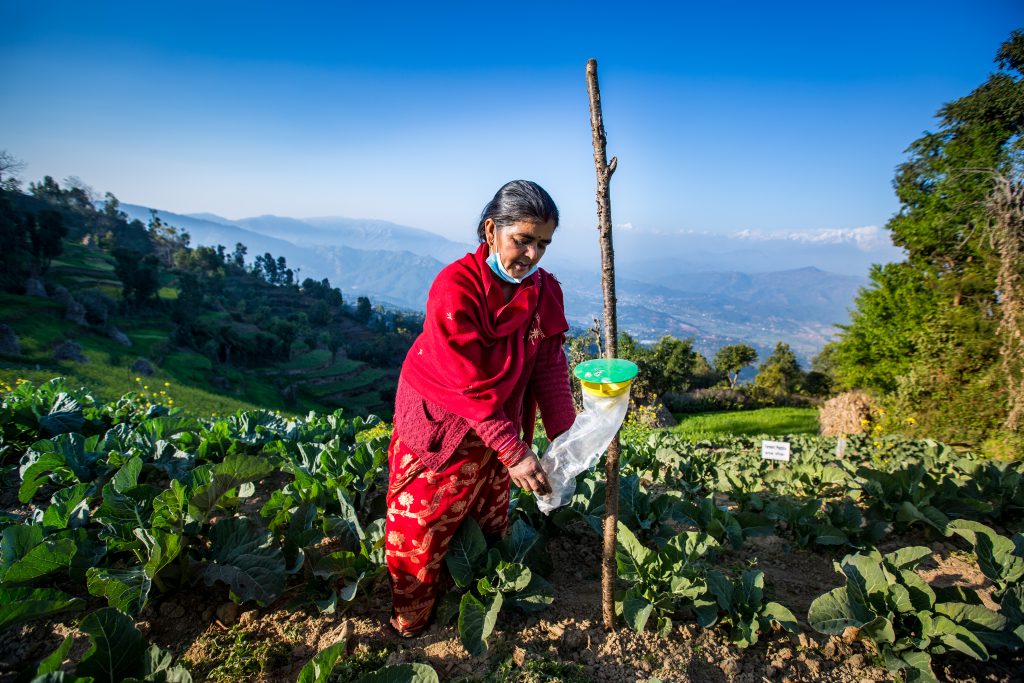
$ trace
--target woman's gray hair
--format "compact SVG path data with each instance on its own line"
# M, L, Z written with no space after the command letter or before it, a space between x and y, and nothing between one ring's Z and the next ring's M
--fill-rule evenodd
M481 214L477 232L480 244L486 242L484 223L490 217L499 228L520 221L527 221L545 223L552 220L557 228L559 220L559 212L551 196L536 182L524 180L514 180L502 186L486 206Z

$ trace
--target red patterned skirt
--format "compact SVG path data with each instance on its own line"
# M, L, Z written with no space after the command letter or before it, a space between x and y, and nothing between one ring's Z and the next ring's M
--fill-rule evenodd
M474 432L470 431L443 468L435 472L426 468L415 453L402 444L396 429L389 447L389 465L390 471L385 530L386 561L390 576L393 601L393 625L401 633L411 634L423 629L429 622L446 574L444 560L450 541L466 515L472 515L485 535L498 538L505 533L508 522L510 480L507 468L498 460L494 451L486 447Z

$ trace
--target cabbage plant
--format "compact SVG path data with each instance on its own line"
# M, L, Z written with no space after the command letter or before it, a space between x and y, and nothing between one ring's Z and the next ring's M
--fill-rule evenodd
M983 605L953 600L948 601L914 572L914 568L932 552L926 547L907 547L884 555L876 551L848 555L835 567L846 576L847 584L815 599L809 608L808 621L813 628L822 633L870 642L883 658L886 665L892 672L905 671L907 681L936 681L931 665L931 655L958 652L982 661L988 660L990 647L1006 644L1005 617Z

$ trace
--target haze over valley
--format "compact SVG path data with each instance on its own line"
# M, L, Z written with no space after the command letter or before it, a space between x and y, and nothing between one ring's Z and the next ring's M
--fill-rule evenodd
M697 348L707 355L726 343L751 343L764 356L777 341L787 342L805 363L832 337L838 324L845 323L858 289L867 283L869 265L898 259L900 252L889 243L887 233L876 228L770 235L747 232L727 236L693 232L667 233L646 232L625 224L615 229L619 328L646 342L652 342L667 334L680 338L693 337ZM300 278L329 279L350 301L361 295L387 307L423 311L430 283L443 266L475 247L472 242L459 243L423 229L378 220L325 217L298 219L273 215L232 220L211 213L179 214L158 209L159 219L189 233L193 244L232 248L239 242L246 245L249 259L267 252L284 257ZM591 246L571 234L551 248L542 264L560 279L565 293L567 318L576 329L587 329L601 315L602 305L596 235ZM120 207L131 217L146 222L152 216L148 207L123 203Z

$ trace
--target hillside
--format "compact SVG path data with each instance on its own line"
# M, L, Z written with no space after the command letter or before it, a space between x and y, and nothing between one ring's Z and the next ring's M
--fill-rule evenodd
M813 357L835 333L837 324L847 319L847 310L864 279L825 272L813 267L788 271L750 274L735 272L679 273L670 278L651 276L645 281L629 275L618 275L616 286L619 326L643 341L652 342L667 334L679 338L693 337L695 347L709 357L723 344L750 343L764 358L779 340L786 341L805 362ZM600 316L602 301L597 273L558 272L566 294L567 315L571 323L588 328L594 316Z
M171 399L211 413L261 407L297 413L343 409L352 414L390 415L398 367L410 337L383 330L391 323L385 314L373 313L368 302L348 307L339 292L323 282L275 283L232 262L233 255L206 248L187 248L166 227L147 230L141 223L106 219L102 214L60 206L67 232L60 254L51 260L30 297L23 286L0 294L0 322L15 336L0 355L0 379L12 384L19 379L46 380L58 375L99 389L99 395L108 400L132 389ZM153 263L157 278L152 296L140 303L127 296L122 263L118 263L127 244L134 259ZM20 195L16 215L28 216L53 204ZM116 224L121 234L97 235L109 224Z
M836 332L836 325L845 323L857 290L868 281L862 276L841 274L806 265L820 258L823 263L840 263L840 246L818 245L816 252L792 243L783 250L800 258L783 258L762 243L750 259L740 258L740 252L683 261L651 259L651 254L671 253L687 245L714 245L707 237L654 241L633 231L621 242L622 262L617 274L620 327L641 339L653 341L665 335L694 338L696 347L709 356L724 344L749 343L766 355L779 340L790 344L803 361L809 361ZM279 216L263 216L233 220L207 213L184 215L161 210L156 213L165 222L188 231L194 243L209 246L247 244L249 257L266 252L284 256L307 277L326 278L351 296L362 296L404 310L422 311L431 282L445 264L473 248L421 229L380 221L330 217L297 219ZM578 328L587 329L603 308L598 270L573 260L571 245L559 243L560 250L553 250L545 264L564 285L567 318ZM781 267L798 262L804 266L766 272L741 272L733 268L771 264ZM135 205L122 205L128 215L148 221L151 209ZM727 271L713 268L732 263ZM728 242L719 238L720 249Z

